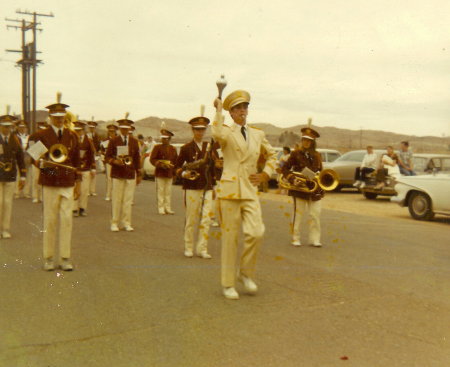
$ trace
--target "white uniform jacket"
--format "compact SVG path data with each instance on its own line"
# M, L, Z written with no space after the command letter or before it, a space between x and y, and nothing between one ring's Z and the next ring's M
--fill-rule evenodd
M233 122L231 126L224 125L224 117L221 113L217 113L212 126L212 136L221 146L224 162L222 175L217 190L217 196L221 199L252 200L257 200L257 187L252 185L249 179L249 175L257 173L257 165L258 159L263 148L263 152L267 158L265 166L263 170L270 178L276 166L276 153L265 137L265 132L247 125L247 140L244 139L240 129L241 127Z

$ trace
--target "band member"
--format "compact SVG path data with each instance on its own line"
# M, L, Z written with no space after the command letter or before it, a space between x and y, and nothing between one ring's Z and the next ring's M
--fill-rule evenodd
M25 153L24 155L25 167L27 172L25 182L23 188L24 189L20 189L20 181L18 176L16 188L15 197L21 197L22 195L26 198L30 198L32 176L31 161L31 157ZM28 132L27 124L22 119L16 123L16 134L18 138L22 148L24 152L28 149L28 141L30 136Z
M254 281L256 260L265 229L262 219L261 207L258 197L257 186L263 182L268 181L275 168L276 160L275 150L271 146L262 131L248 126L247 119L250 96L248 92L241 90L237 90L230 94L223 102L223 109L229 112L234 122L231 126L225 125L222 113L222 102L218 97L215 101L216 114L212 129L213 138L218 141L221 147L224 160L222 176L217 190L221 215L222 243L222 283L224 296L229 299L238 299L239 295L235 289L236 277L243 283L246 291L253 294L257 292L258 288ZM241 224L243 228L244 238L244 243L240 262L239 273L236 272L236 259L239 235ZM267 153L267 161L262 173L257 173L257 163L262 146Z
M157 191L158 213L162 215L167 214L174 214L171 208L171 196L172 184L174 173L174 167L176 163L177 155L176 149L170 143L171 138L174 134L168 130L163 128L161 131L161 144L156 145L151 153L150 160L155 167L155 176Z
M17 174L17 167L19 168L20 176L19 189L22 189L25 183L26 171L23 151L19 140L16 135L11 133L11 129L14 124L16 117L9 114L8 108L6 115L0 116L0 192L0 211L1 237L5 239L11 238L10 229L12 206Z
M192 126L193 140L181 147L176 163L177 174L181 176L183 180L183 186L185 197L186 218L185 223L185 248L184 255L187 257L193 257L194 242L196 242L196 255L205 259L210 259L211 255L208 253L207 246L212 213L211 202L212 204L212 195L214 167L211 157L211 148L209 144L203 140L207 126L210 122L208 118L202 116L191 119L188 123ZM195 239L195 232L198 232L197 241ZM194 165L194 167L189 167L189 164Z
M100 146L101 140L97 133L96 134L96 129L98 124L94 121L94 117L92 117L90 121L87 124L87 128L88 130L87 135L88 137L92 142L95 149L95 157L97 160L97 157L100 153ZM97 196L96 189L96 172L95 170L91 172L91 177L90 181L89 194L91 196Z
M222 151L218 142L214 142L214 146L212 152L212 158L214 162L214 182L215 184L213 188L213 198L211 206L212 206L213 215L211 219L211 227L219 227L218 219L219 219L218 211L217 188L217 183L220 181L223 169L223 158Z
M95 176L96 169L95 154L96 151L92 140L87 135L85 132L86 123L81 121L74 122L74 129L78 136L78 140L80 153L80 169L81 175L80 194L78 198L74 200L74 216L87 216L86 212L88 204L88 198L90 190L90 185L91 181Z
M46 107L49 111L51 126L36 133L36 144L40 141L49 150L40 162L40 173L39 182L43 187L43 202L44 230L43 240L44 270L50 271L55 269L55 255L56 235L59 231L59 265L62 270L69 271L73 270L73 265L71 259L72 216L73 200L79 196L81 175L79 171L80 155L77 135L69 128L64 125L67 120L66 109L68 105L61 103L61 93L57 94L57 102Z
M131 224L132 204L136 185L140 184L142 178L140 168L140 158L138 140L128 134L134 121L128 119L128 112L124 119L118 120L120 134L110 140L105 157L105 161L111 165L112 189L112 208L111 231L118 232L122 225L125 230L129 232L134 230Z
M101 146L100 150L103 155L103 157L106 153L106 151L111 140L117 136L117 130L118 130L117 126L113 124L109 124L108 126L107 124L107 138L101 142ZM105 165L106 187L106 194L105 198L106 202L111 200L112 189L111 166L108 162L105 161Z
M32 203L38 203L42 202L42 187L39 183L40 170L39 166L39 162L34 161L31 157L31 164L32 178L31 183ZM28 142L28 147L32 146L36 142L39 131L46 129L50 126L45 122L37 122L37 131L30 136Z
M319 187L316 191L312 192L291 190L288 191L288 195L293 196L294 200L294 218L292 230L292 240L291 244L294 246L301 246L300 235L300 227L302 218L305 213L309 213L309 243L317 247L322 246L320 240L321 231L320 224L321 200L324 195L324 191ZM302 136L300 148L292 152L286 163L282 167L283 176L288 178L291 171L300 172L306 167L314 173L319 173L322 169L322 162L320 153L316 151L316 139L320 137L318 132L308 126L301 129Z

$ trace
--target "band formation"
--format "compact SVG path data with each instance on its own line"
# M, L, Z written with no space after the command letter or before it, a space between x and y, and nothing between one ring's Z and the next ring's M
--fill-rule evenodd
M262 131L246 124L251 95L243 90L234 91L222 101L221 95L225 84L218 83L219 95L214 102L216 113L212 124L204 114L204 107L199 115L189 121L193 136L193 140L182 146L179 152L170 143L174 134L162 125L160 133L161 143L153 147L149 161L155 166L158 214L162 215L174 214L171 207L171 191L174 178L182 180L185 204L184 255L189 258L196 256L211 260L208 250L209 227L219 221L221 229L221 280L224 296L229 299L240 299L235 284L240 282L247 293L255 294L258 288L255 282L255 272L257 257L265 232L257 186L268 181L276 169L276 154ZM87 216L88 196L96 194L96 163L101 156L105 164L106 180L106 198L112 205L110 228L112 232L132 231L132 207L135 189L142 179L142 155L139 142L133 135L134 123L126 113L125 117L107 126L108 137L103 140L96 134L96 121L82 121L66 110L69 106L61 102L61 94L57 93L57 102L47 106L50 122L38 122L36 132L28 136L26 122L18 119L7 111L0 119L0 204L1 238L11 238L10 227L13 197L24 193L28 196L30 192L34 203L43 202L43 269L48 272L59 268L65 271L73 270L71 249L72 221L74 216ZM322 170L321 155L315 150L319 134L308 125L302 129L302 143L300 148L292 152L280 172L280 185L294 198L294 219L292 225L292 245L300 246L300 228L303 215L309 215L309 244L320 248L320 204L326 190L332 189L334 178L331 173ZM243 232L243 248L237 264L238 244L241 227ZM211 125L212 141L205 141L205 130ZM223 110L228 111L233 122L225 123ZM266 165L260 167L261 156Z

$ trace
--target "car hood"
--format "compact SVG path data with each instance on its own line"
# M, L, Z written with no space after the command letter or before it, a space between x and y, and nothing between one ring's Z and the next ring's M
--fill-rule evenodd
M333 161L335 162L324 162L323 165L325 168L329 168L331 169L341 167L347 167L350 165L356 164L356 165L360 164L360 162L352 161L337 161L339 162Z
M426 175L408 176L403 176L396 178L396 183L400 183L416 187L420 187L427 184L427 182L434 181L445 181L450 180L450 174L446 174L442 173L444 174L430 174Z

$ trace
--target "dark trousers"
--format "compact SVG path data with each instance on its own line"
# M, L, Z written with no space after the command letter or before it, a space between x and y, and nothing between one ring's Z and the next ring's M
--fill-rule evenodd
M399 166L400 172L402 175L409 176L413 176L417 174L412 170L409 170L401 166Z
M359 167L357 167L355 173L355 181L365 181L366 179L366 175L374 171L375 169L367 167L363 167L362 169Z

